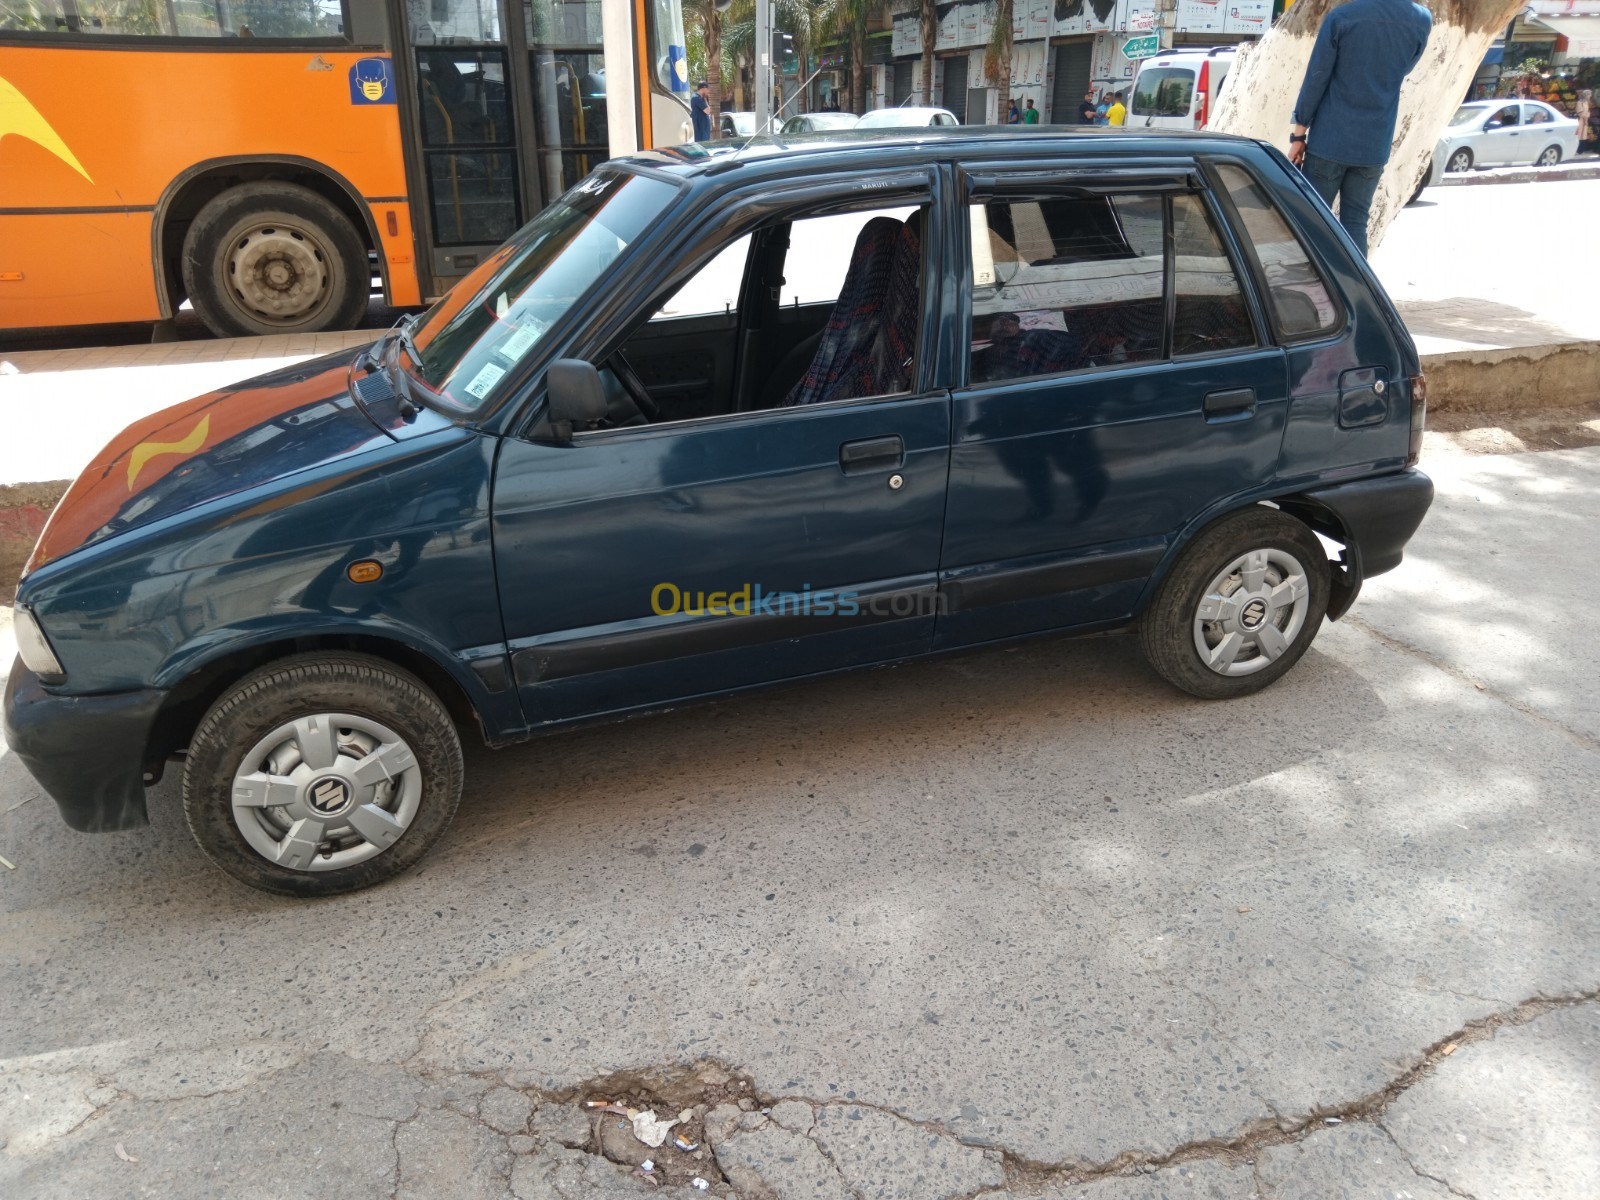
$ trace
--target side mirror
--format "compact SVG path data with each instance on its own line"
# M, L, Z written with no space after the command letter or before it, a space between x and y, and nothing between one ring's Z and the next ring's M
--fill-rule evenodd
M546 372L548 415L554 433L563 441L570 440L574 427L589 424L606 416L608 411L604 388L597 369L592 363L577 359L559 359L552 362Z

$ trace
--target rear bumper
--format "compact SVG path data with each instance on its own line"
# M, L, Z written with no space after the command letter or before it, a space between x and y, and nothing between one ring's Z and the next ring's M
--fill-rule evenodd
M1327 614L1335 620L1351 607L1365 579L1393 569L1402 561L1404 548L1419 527L1433 499L1434 488L1430 478L1413 467L1398 473L1354 481L1305 493L1306 497L1334 515L1343 531L1347 550L1342 580L1337 581Z
M149 733L165 693L156 689L87 696L58 695L45 691L35 675L18 660L13 665L4 696L3 729L10 749L57 804L67 825L79 831L110 831L134 828L148 823L143 787L143 759Z

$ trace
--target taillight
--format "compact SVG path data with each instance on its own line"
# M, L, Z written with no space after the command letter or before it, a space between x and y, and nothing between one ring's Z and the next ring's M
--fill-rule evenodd
M1410 406L1410 432L1407 457L1407 466L1416 465L1420 458L1425 425L1427 389L1425 375L1419 374L1409 378Z
M1204 129L1208 115L1208 99L1210 90L1209 77L1210 62L1206 61L1201 64L1198 80L1195 125L1195 129Z

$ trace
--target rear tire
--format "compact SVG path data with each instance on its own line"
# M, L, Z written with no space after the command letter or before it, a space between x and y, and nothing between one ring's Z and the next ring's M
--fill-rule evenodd
M1277 510L1257 505L1220 519L1193 540L1163 581L1140 623L1140 640L1147 659L1158 673L1184 691L1204 699L1235 698L1261 690L1285 674L1309 648L1327 610L1331 575L1325 549L1309 527Z
M1559 164L1562 159L1562 152L1560 146L1552 145L1545 148L1535 161L1535 166L1553 166Z
M210 861L235 878L260 890L295 896L329 895L367 887L403 872L420 860L449 826L459 803L463 778L462 752L454 724L436 697L414 676L380 659L354 653L313 653L287 658L253 672L215 702L192 737L183 775L183 808L191 832Z
M240 184L216 196L201 209L184 238L181 266L184 285L197 314L215 335L226 337L352 329L364 318L372 290L366 244L348 219L328 200L308 188L291 183L267 182Z

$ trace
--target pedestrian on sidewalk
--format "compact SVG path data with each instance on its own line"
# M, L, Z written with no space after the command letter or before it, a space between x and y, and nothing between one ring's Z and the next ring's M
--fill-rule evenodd
M701 80L697 85L695 94L690 102L694 141L704 141L711 139L711 123L709 115L709 81Z
M1432 29L1430 10L1410 0L1349 0L1323 18L1294 112L1289 155L1330 208L1338 197L1340 221L1365 256L1371 203L1391 151L1402 82L1420 59Z
M1019 124L1023 121L1015 99L1011 99L1006 121L1007 124Z
M1096 115L1095 124L1102 127L1106 126L1108 122L1108 111L1110 107L1110 96L1109 93L1102 96L1096 108Z
M1080 105L1079 116L1080 125L1092 126L1096 124L1097 112L1097 104L1094 90L1091 86L1086 92Z
M1585 88L1578 91L1575 106L1575 118L1578 124L1578 153L1587 151L1592 136L1590 126L1593 113L1593 89Z
M1026 107L1022 115L1022 120L1024 124L1034 125L1039 123L1040 119L1040 114L1036 108L1033 100L1030 98L1026 100Z
M1122 127L1125 123L1127 110L1123 102L1122 94L1118 92L1111 95L1111 103L1107 111L1107 125L1114 127Z

